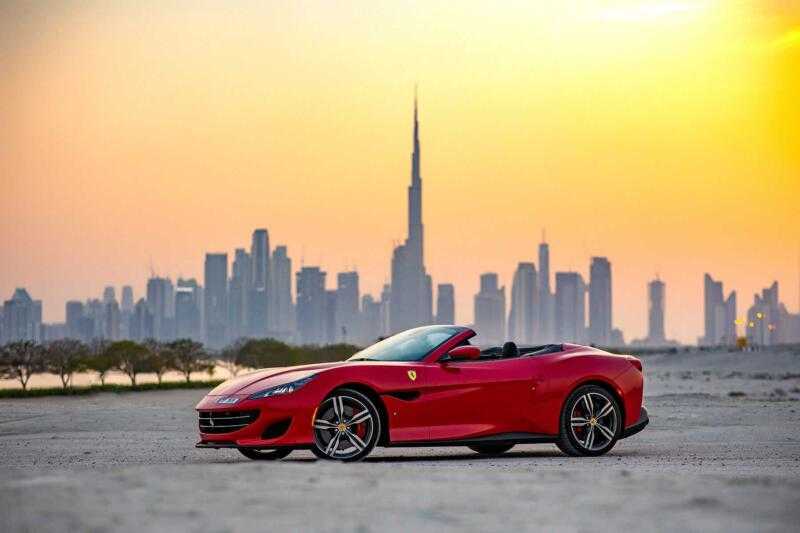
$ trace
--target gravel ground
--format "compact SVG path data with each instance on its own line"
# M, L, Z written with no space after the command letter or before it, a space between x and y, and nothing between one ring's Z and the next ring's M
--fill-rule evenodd
M586 531L635 530L752 531L797 530L800 516L800 354L739 354L713 353L646 357L647 399L652 424L641 433L620 443L609 455L599 458L567 458L551 445L519 446L500 458L482 458L464 448L378 449L363 463L342 465L316 461L309 452L296 452L281 462L261 463L247 460L235 451L194 449L196 421L192 407L203 391L174 391L0 401L0 531L149 530L232 531L274 529L340 531L417 530L421 531L527 529Z

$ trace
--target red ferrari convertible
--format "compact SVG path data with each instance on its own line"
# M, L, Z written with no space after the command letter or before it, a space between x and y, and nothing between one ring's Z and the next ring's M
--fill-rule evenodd
M596 456L608 452L618 440L640 432L650 420L643 403L643 375L641 362L633 356L613 354L594 348L568 343L519 348L513 343L484 350L469 343L476 333L467 327L437 325L416 328L394 335L359 352L346 361L261 370L229 380L212 390L198 405L200 439L197 448L236 448L249 459L266 460L284 458L294 449L309 449L320 458L347 461L363 459L376 446L466 446L481 454L501 454L521 443L554 443L565 453L576 456Z

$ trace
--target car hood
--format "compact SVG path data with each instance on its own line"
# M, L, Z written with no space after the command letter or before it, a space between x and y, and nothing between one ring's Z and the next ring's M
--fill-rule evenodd
M265 388L288 383L317 373L353 363L341 360L341 362L324 363L263 369L227 380L210 391L208 396L226 396L236 394L255 385Z

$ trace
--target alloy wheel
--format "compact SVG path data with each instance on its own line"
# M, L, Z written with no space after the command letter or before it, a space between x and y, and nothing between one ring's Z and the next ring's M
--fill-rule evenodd
M574 438L582 448L591 452L602 450L615 440L619 423L617 411L612 400L604 395L597 392L586 392L577 399L573 404L570 415L570 429Z
M313 424L316 448L326 458L338 460L352 460L369 452L374 445L380 422L377 418L377 413L374 408L368 404L368 400L346 392L331 395L319 407Z

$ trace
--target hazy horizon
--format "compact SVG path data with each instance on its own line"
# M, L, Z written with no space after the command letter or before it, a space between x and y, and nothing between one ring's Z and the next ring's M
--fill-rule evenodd
M470 323L479 274L498 271L510 302L510 284L518 261L535 262L543 227L551 247L551 273L575 269L588 279L590 256L608 256L613 268L614 323L629 341L647 334L646 283L658 274L666 284L666 336L692 344L703 331L703 273L708 272L738 294L738 316L743 316L754 294L777 279L784 304L797 313L800 296L800 12L790 2L630 1L486 5L482 3L409 2L377 5L355 2L222 5L208 2L86 2L0 5L0 100L1 250L0 299L6 300L19 285L44 302L44 321L62 321L65 300L99 297L104 286L130 284L140 297L152 265L158 274L202 278L204 253L249 248L252 229L267 227L271 246L286 244L294 266L320 265L333 288L337 271L357 269L363 291L377 295L388 280L392 245L405 237L414 84L419 83L425 262L434 282L455 284L457 322Z

